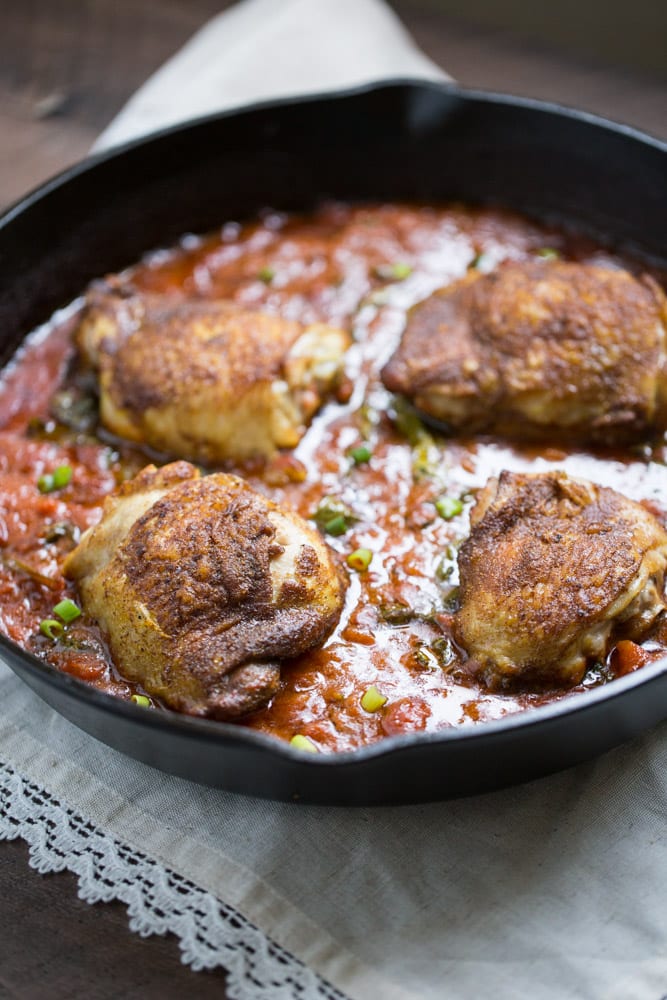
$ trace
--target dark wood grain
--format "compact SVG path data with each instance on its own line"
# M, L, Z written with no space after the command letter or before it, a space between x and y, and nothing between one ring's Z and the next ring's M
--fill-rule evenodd
M5 1000L66 1000L84 997L88 1000L161 1000L173 997L197 996L197 1000L225 1000L225 975L221 970L196 974L179 962L176 940L172 936L142 938L129 931L126 908L120 903L90 905L77 898L74 877L67 873L39 876L28 867L28 848L22 841L0 844L0 999Z
M131 94L161 63L176 51L205 20L230 4L230 0L174 0L166 3L159 0L1 0L0 15L0 205L11 202L49 176L84 156L103 127L109 122Z
M85 155L95 138L142 81L185 42L206 19L229 4L220 0L0 0L0 206L8 204L49 176ZM74 877L68 874L41 877L28 868L25 844L0 844L0 1000L56 1000L85 997L89 1000L147 1000L186 996L225 998L223 972L194 974L181 964L173 937L141 939L128 931L126 909L119 904L89 905L77 900ZM551 99L609 115L667 137L663 84L613 68L576 61L497 31L483 31L441 16L431 4L397 0L393 3L425 51L464 84Z

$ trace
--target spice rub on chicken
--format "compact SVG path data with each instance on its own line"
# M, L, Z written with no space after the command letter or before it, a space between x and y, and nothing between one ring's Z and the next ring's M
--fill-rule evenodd
M267 703L279 687L281 660L298 655L322 643L336 625L343 606L344 590L343 578L321 536L294 513L261 496L240 478L222 473L203 477L192 465L181 460L158 470L150 465L106 500L101 522L87 531L65 562L64 573L77 582L85 612L95 619L107 636L114 661L121 674L178 711L223 719L235 719Z
M253 456L271 456L277 449L296 447L314 413L337 383L350 337L345 331L318 322L308 326L266 313L244 309L231 301L171 300L155 295L123 294L123 290L105 286L92 290L76 339L84 359L95 368L98 374L101 422L120 437L143 443L171 455L210 464Z
M402 341L382 373L386 387L410 397L418 409L455 429L473 433L490 431L528 439L558 438L610 445L628 443L667 427L667 308L664 293L650 277L636 278L627 271L580 263L543 260L505 263L489 274L471 273L411 309Z
M490 479L479 495L471 516L471 533L459 551L460 607L455 620L455 637L471 657L471 668L489 688L566 686L579 683L591 661L604 660L613 639L641 639L665 608L664 577L667 560L667 534L652 513L610 488L568 477L565 473L523 474L503 472L498 479Z

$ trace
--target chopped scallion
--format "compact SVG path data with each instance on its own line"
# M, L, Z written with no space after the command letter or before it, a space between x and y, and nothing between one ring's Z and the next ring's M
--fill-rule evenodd
M450 664L454 658L454 649L450 640L444 636L436 638L430 645L440 661L441 665L446 666Z
M439 666L439 662L435 653L425 645L419 645L414 652L414 657L419 664L429 669L435 668Z
M339 498L331 496L325 496L320 502L317 508L311 516L321 530L330 535L337 536L344 534L347 530L357 519L352 510Z
M138 694L133 694L131 697L131 701L135 704L142 707L150 707L151 702L147 696Z
M69 484L72 478L72 468L68 465L60 465L51 473L46 473L40 476L37 481L37 487L41 493L49 493L59 489L63 488Z
M413 270L412 266L405 262L395 262L397 263L386 265L380 265L375 268L376 276L383 280L390 280L400 281L409 277Z
M37 481L37 488L42 493L50 493L55 489L53 477L51 474L42 474Z
M438 513L444 520L450 520L462 512L465 507L460 499L446 496L444 496L435 501L435 506Z
M351 458L355 465L365 464L369 462L372 456L372 451L366 444L353 448L348 451L349 458Z
M63 634L64 628L61 623L54 619L45 619L40 622L39 627L41 633L50 639L55 640Z
M307 736L300 734L295 734L290 740L290 745L300 750L312 753L316 753L319 752L317 747Z
M275 276L275 270L269 266L265 266L260 269L257 275L258 279L266 284L270 284L273 280Z
M56 615L66 623L72 622L82 614L81 610L75 602L68 598L65 598L54 607L53 610L54 614Z
M404 625L411 621L415 618L415 613L413 609L407 605L398 603L389 605L380 605L379 612L381 619L391 625Z
M421 443L424 439L429 437L421 420L414 409L401 397L396 397L393 401L393 413L392 420L398 431L405 436L413 447Z
M348 566L358 572L365 572L370 566L373 556L372 551L366 548L359 548L347 556L346 561Z
M345 517L342 515L336 515L329 520L324 522L321 526L326 534L336 537L344 534L347 530L347 523Z
M387 703L388 698L380 692L376 686L372 685L365 692L361 699L361 705L364 710L370 713L376 712Z
M537 250L537 256L544 259L549 260L555 260L560 259L561 255L557 249L549 247L543 247Z
M61 465L56 468L53 473L53 480L54 488L57 489L63 488L69 484L72 478L73 471L70 465Z

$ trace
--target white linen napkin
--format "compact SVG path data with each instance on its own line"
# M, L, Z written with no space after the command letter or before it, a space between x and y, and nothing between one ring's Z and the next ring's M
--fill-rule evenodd
M199 967L220 963L232 972L233 995L247 1000L297 997L308 1000L334 996L326 982L355 1000L446 998L656 1000L667 992L665 814L667 799L667 724L598 760L522 787L462 801L402 808L340 809L279 804L245 798L168 777L102 746L55 714L0 665L0 702L5 720L0 735L0 759L25 778L6 777L0 833L30 838L37 862L48 867L47 849L82 876L86 898L97 898L85 875L107 851L107 885L127 852L143 856L212 894L199 904L200 927L219 918L211 897L223 902L231 930L234 910L247 920L234 940L208 934L209 958L191 940L184 945L186 958ZM344 86L386 76L445 77L413 44L393 15L379 0L247 0L211 22L140 90L98 141L97 150L190 116L265 97ZM134 927L148 933L157 925L138 915L145 903L138 873L129 888L99 890L102 899L117 895L129 903ZM323 978L315 982L290 965L290 983L270 984L276 945ZM83 817L97 829L93 847L74 848L73 815ZM255 958L251 969L242 949L252 935ZM63 819L51 808L49 796L61 802ZM185 938L177 922L168 927Z
M258 100L351 87L375 80L397 77L446 80L451 78L419 50L392 11L380 0L245 0L213 19L135 93L123 110L95 142L94 152L181 121Z

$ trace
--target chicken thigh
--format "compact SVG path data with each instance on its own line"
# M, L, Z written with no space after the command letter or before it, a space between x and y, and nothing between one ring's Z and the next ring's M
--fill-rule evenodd
M650 277L635 278L627 271L586 264L542 261L506 263L487 275L473 272L412 308L400 346L383 370L383 381L390 390L410 397L418 409L455 429L471 432L492 431L528 439L560 438L612 445L630 442L667 427L666 302L663 292Z
M279 662L323 643L336 624L343 606L344 580L321 536L294 513L261 496L239 478L221 473L204 477L191 465L181 460L159 470L150 465L106 500L101 522L87 531L65 562L64 573L77 582L85 612L95 619L107 635L112 655L121 674L178 711L224 719L237 718L265 704L277 690L280 676Z
M122 290L106 288L92 291L76 339L83 357L98 371L101 423L119 436L148 445L169 454L209 464L259 455L269 457L279 448L295 447L326 394L335 387L350 339L345 331L319 323L307 326L266 313L246 310L231 302L198 300L170 301L157 296L122 295Z
M667 534L654 516L641 506L611 489L568 477L565 473L523 474L503 472L499 479L491 479L479 495L471 520L471 533L459 551L460 607L455 620L455 637L469 655L474 672L489 688L564 686L580 682L590 661L604 660L613 638L640 639L665 607L664 576L667 563Z

